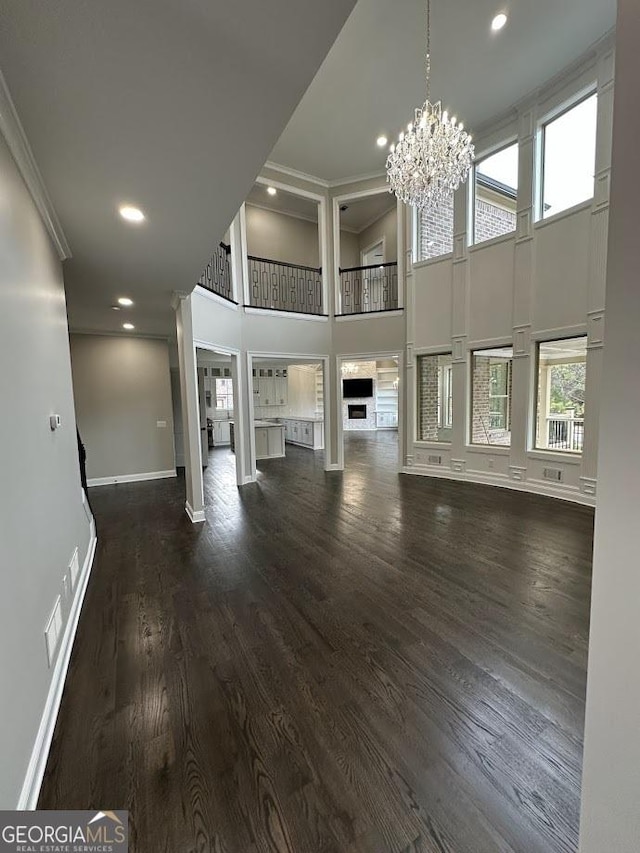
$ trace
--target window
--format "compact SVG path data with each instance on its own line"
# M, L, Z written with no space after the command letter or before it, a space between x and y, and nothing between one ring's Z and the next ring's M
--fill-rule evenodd
M232 379L228 378L215 378L216 404L216 409L227 410L233 410L233 390Z
M435 211L427 210L417 212L417 261L426 260L453 252L454 208L453 196L444 200Z
M541 139L543 157L542 203L541 218L551 216L593 197L596 144L597 114L597 95L593 94L543 126Z
M475 351L472 356L472 404L471 443L476 444L510 446L512 378L512 364L513 350L509 347Z
M584 440L585 392L587 337L579 337L542 343L538 345L538 369L536 434L535 447L539 449L578 453L582 452Z
M451 432L453 424L452 369L452 357L450 353L438 355L423 355L418 357L418 440L444 442L451 442Z
M518 180L518 144L514 143L476 163L474 169L473 242L477 244L516 231L516 211Z

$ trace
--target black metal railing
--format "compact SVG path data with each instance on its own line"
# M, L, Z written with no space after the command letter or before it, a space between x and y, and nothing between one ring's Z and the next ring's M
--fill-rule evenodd
M230 256L231 248L222 241L214 252L206 267L197 283L200 286L235 304L233 297L231 273Z
M341 312L339 316L397 310L399 306L398 295L398 280L397 261L380 265L362 266L339 270L340 280Z
M249 307L323 316L322 272L321 268L308 267L254 256L248 256L249 288Z

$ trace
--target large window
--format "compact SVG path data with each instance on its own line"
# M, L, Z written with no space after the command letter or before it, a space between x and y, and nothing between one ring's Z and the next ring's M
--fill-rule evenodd
M510 446L511 436L512 357L514 351L509 347L475 351L472 355L472 405L471 440L474 444Z
M514 143L477 162L474 169L473 242L478 243L513 232L516 227L516 209L518 182L518 144Z
M427 441L450 442L453 423L452 356L448 354L418 356L418 440Z
M541 217L551 216L593 197L596 145L597 111L597 95L593 94L542 127L543 164Z
M233 408L233 390L232 379L228 378L215 378L216 404L215 409L231 411Z
M579 337L542 343L538 344L538 376L536 434L535 447L541 449L578 453L582 452L584 439L585 393L587 337Z
M417 227L418 261L427 260L453 252L454 208L453 196L442 201L440 205L434 210L417 211Z

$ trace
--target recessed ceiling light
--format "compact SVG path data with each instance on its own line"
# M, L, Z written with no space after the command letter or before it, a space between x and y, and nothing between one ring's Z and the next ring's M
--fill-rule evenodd
M131 330L135 329L135 326L131 323L126 322L128 323L123 323L123 329L127 330Z
M275 187L269 186L267 189L268 194L272 196L275 196L277 193L277 191Z
M491 25L491 29L494 31L499 31L504 27L507 22L507 15L504 13L498 13L493 19Z
M144 213L139 208L132 206L127 205L119 207L119 212L123 219L130 222L137 223L144 221L145 217Z
M388 138L384 135L382 135L377 138L376 143L379 147L385 147L388 142Z
M116 311L120 311L121 310L120 306L116 305L112 305L112 310Z
M133 300L127 297L120 297L117 301L119 305L126 307L129 307L133 305Z

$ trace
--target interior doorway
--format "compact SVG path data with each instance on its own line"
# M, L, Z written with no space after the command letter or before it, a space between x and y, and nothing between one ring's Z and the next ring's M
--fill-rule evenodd
M392 458L395 471L400 470L402 460L401 451L402 391L400 382L402 359L401 353L378 353L365 356L343 356L339 361L339 403L338 407L339 445L342 467L348 467L351 458L357 453L361 463L369 457L372 465L376 463L376 456L383 456L388 461Z

